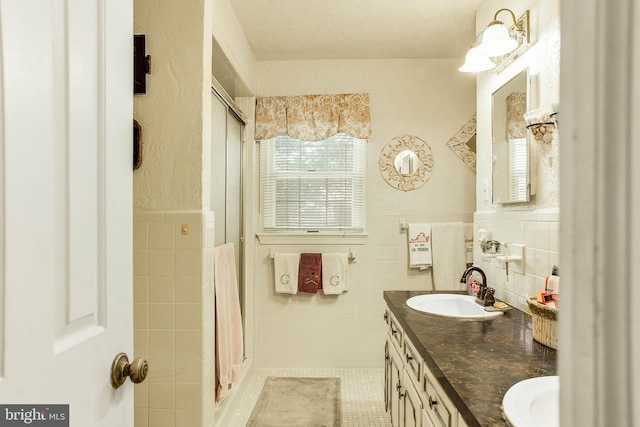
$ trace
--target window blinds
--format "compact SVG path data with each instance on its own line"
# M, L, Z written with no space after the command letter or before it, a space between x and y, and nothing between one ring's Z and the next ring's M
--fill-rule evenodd
M510 192L510 201L523 201L527 200L527 149L526 138L508 139L509 157L509 170Z
M280 136L260 142L261 162L261 181L263 205L264 230L268 232L287 231L305 231L310 232L337 231L364 232L365 215L364 210L364 190L366 151L366 140L354 138L344 134L338 134L321 141L303 141L287 136Z

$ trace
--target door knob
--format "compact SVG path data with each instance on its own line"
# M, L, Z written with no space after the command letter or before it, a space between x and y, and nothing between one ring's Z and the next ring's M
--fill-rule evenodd
M125 353L119 353L115 358L112 364L111 371L111 383L114 389L116 389L123 385L127 377L129 377L133 383L140 383L146 379L148 372L148 363L146 359L142 358L135 358L132 363L129 363L129 359Z

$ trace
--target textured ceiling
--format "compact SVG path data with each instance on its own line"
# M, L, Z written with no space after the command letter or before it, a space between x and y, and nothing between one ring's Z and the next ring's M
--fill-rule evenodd
M257 60L406 58L462 58L475 39L475 11L481 0L230 0Z

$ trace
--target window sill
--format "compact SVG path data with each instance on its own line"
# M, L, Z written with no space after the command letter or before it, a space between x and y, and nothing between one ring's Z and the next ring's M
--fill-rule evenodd
M258 237L260 244L267 245L306 245L310 244L319 245L364 245L369 235L365 234L324 233L319 234L299 233L259 233L255 235Z

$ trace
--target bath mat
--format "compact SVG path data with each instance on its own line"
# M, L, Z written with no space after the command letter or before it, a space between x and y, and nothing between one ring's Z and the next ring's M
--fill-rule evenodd
M246 427L338 427L341 422L340 405L340 378L290 377L267 377L262 391Z

